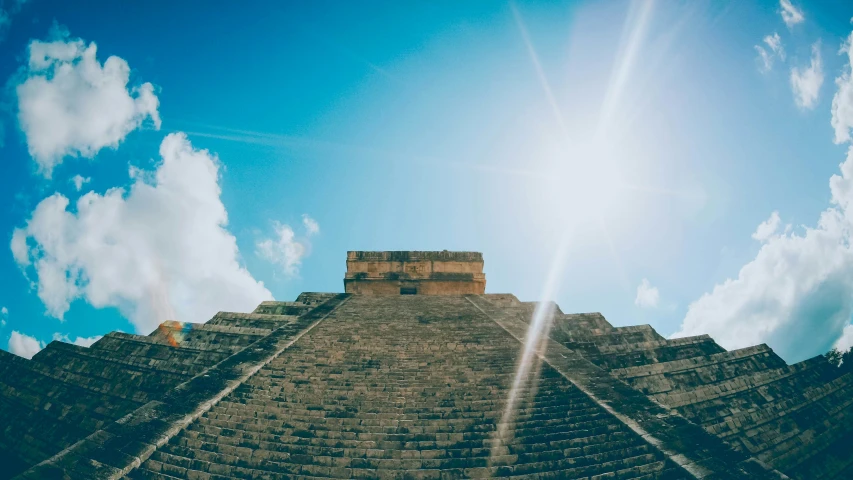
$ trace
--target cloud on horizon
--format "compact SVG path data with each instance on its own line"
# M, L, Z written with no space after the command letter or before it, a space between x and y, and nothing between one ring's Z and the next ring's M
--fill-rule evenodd
M306 213L302 217L305 234L303 238L296 237L294 230L288 225L273 220L273 228L275 235L271 238L263 238L256 243L256 254L261 258L279 267L286 276L293 277L298 275L301 262L310 252L310 244L308 238L319 233L320 229L319 224Z
M226 228L229 218L220 198L219 160L207 151L194 149L184 134L166 135L160 147L161 162L152 173L130 168L134 182L128 189L112 188L101 194L91 191L77 200L75 211L69 209L70 200L57 192L37 205L25 227L15 229L10 246L17 263L37 284L37 292L49 315L61 319L75 299L82 298L97 308L115 306L133 323L138 333L148 333L164 320L203 322L220 310L245 311L272 297L271 293L241 265L235 237Z
M17 331L12 331L8 344L8 351L24 358L30 359L45 346L44 342L40 342L35 338L21 333Z
M83 347L89 347L96 342L103 337L100 335L89 337L77 337L72 341L68 335L58 333L54 333L53 340L72 344Z
M635 305L645 308L654 308L658 306L660 297L658 288L651 285L648 279L644 278L638 286L635 301Z
M804 227L802 234L788 230L778 233L781 222L776 211L756 229L753 238L762 242L756 257L741 268L736 278L729 278L690 304L676 337L708 333L727 349L741 348L765 342L790 362L824 353L843 338L847 338L853 309L853 146L848 146L846 159L840 166L840 172L830 178L831 205L821 213L815 227ZM853 126L853 97L851 93L851 64L849 60L841 76L836 79L838 90L833 99L832 119L836 143L850 142L850 130ZM849 39L845 46L850 55Z

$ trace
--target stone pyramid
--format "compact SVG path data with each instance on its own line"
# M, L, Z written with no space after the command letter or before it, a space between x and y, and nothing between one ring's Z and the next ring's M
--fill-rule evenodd
M134 479L319 478L433 479L499 477L621 479L742 478L853 479L853 373L842 376L821 357L789 366L765 345L727 352L706 335L667 341L648 326L613 327L599 314L563 314L555 304L522 302L512 295L486 294L481 253L446 252L348 252L345 293L303 293L293 302L263 302L252 314L220 312L205 324L164 323L149 336L110 333L89 348L54 341L29 361L0 350L0 478Z

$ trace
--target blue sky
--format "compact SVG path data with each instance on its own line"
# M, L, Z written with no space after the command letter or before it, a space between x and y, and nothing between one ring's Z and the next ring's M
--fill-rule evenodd
M9 249L0 256L0 347L28 356L54 337L83 344L113 329L146 334L162 320L204 321L218 310L250 310L262 299L291 300L302 291L341 291L346 250L475 250L484 252L489 292L512 292L524 301L553 296L565 312L600 311L615 325L650 324L665 336L710 333L729 349L765 342L792 362L853 342L853 264L847 203L852 172L843 174L853 116L849 58L853 5L846 2L372 2L209 2L204 9L177 1L133 4L32 1L4 3L0 72L3 78L0 221Z

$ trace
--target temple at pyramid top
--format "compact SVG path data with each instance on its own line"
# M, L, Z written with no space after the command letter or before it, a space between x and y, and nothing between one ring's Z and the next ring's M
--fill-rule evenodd
M481 252L454 252L446 251L348 251L347 256L347 269L344 280L345 293L372 295L449 295L484 294L486 281L483 271L484 262Z

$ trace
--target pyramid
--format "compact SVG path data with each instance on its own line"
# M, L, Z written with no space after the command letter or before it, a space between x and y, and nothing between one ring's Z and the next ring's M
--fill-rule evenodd
M148 336L112 332L88 348L53 341L30 361L0 350L0 478L134 479L319 478L439 479L496 477L614 479L750 478L853 479L853 374L842 375L821 356L789 366L766 345L727 351L706 335L668 340L647 325L614 328L600 313L565 314L553 303L522 302L510 294L486 294L481 253L444 252L349 252L343 293L301 293L294 302L264 302L251 313L220 312L205 324L164 323Z

